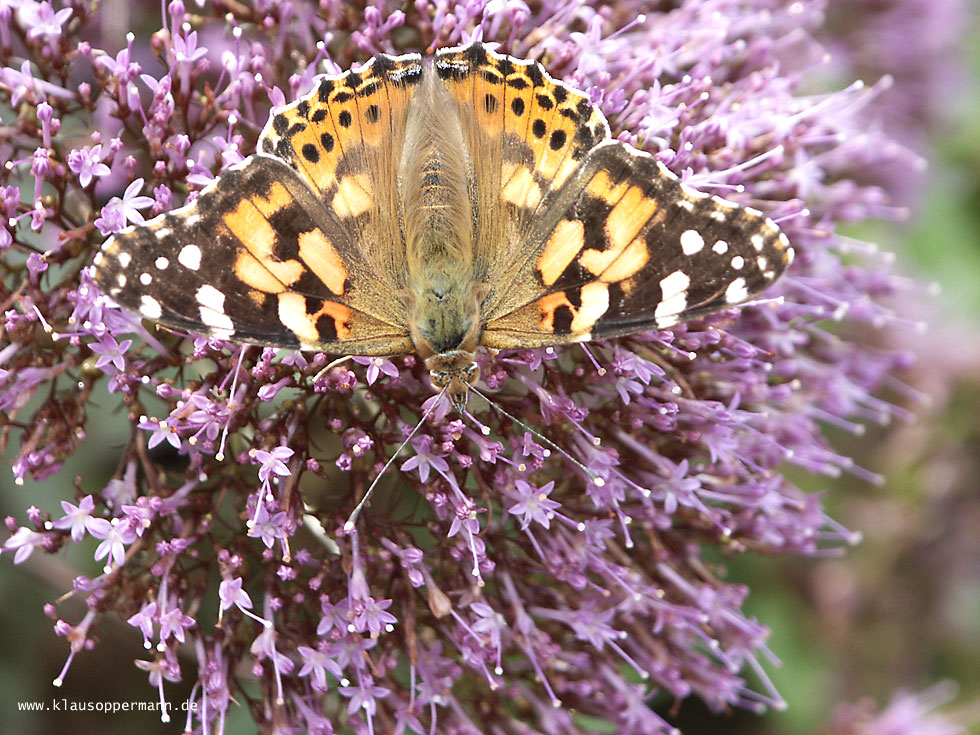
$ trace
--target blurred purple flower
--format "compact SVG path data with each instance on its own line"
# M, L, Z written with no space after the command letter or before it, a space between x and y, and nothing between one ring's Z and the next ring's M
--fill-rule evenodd
M550 520L553 516L553 511L561 506L561 504L547 498L555 484L553 480L540 488L537 488L518 478L515 483L514 495L518 498L518 502L513 505L508 509L508 513L515 515L522 516L521 530L527 529L532 522L536 522L546 529L550 527Z
M72 8L64 8L55 12L50 2L45 1L38 3L28 0L18 4L20 11L20 20L28 30L29 38L60 36L62 32L62 27L71 16L73 12Z
M100 355L96 363L97 369L103 369L110 365L114 366L117 370L121 371L125 369L125 354L132 344L133 340L125 340L121 343L117 343L113 336L106 334L101 341L90 344L92 351Z

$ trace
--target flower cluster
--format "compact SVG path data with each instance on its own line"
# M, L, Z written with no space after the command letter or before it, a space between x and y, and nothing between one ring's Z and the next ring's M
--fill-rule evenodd
M838 223L894 214L884 190L864 183L863 170L905 161L903 149L867 135L866 105L878 89L855 84L834 93L801 94L822 18L819 3L706 0L638 16L643 3L570 0L411 3L313 2L209 3L191 11L182 0L169 0L156 34L119 40L97 36L99 4L18 1L0 5L1 172L0 408L15 481L43 480L85 447L91 401L112 401L131 430L108 484L88 485L51 516L32 509L27 526L8 519L15 562L94 537L102 573L74 584L89 606L83 619L55 624L71 646L62 681L99 615L119 615L144 636L148 677L164 697L167 681L195 680L196 727L216 733L241 690L262 692L253 710L277 731L439 733L513 732L587 732L586 715L629 733L670 733L670 717L650 706L652 694L699 698L714 710L782 706L765 670L767 628L742 612L747 588L724 580L723 557L742 553L817 554L854 538L789 478L805 473L830 479L846 471L875 481L821 436L825 425L859 435L865 421L886 422L904 411L875 396L907 354L863 346L852 338L868 328L906 327L883 300L917 287L888 273L886 257L836 232ZM310 89L313 75L360 63L374 53L429 50L475 39L494 42L590 93L619 137L649 151L693 186L763 209L785 229L798 254L794 268L761 303L660 332L585 347L479 355L483 383L501 412L475 397L462 418L434 401L423 367L415 357L339 361L159 331L117 307L94 287L87 267L104 236L184 202L251 151L270 108ZM341 529L358 499L427 412L351 534ZM179 664L178 647L197 655L197 670Z

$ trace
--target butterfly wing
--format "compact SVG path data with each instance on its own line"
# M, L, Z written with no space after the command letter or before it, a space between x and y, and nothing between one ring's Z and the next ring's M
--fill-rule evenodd
M258 142L259 153L224 173L191 204L116 234L105 243L95 265L95 281L120 304L168 326L245 342L289 348L299 347L346 354L389 355L410 353L412 345L399 292L404 248L399 229L392 226L394 174L399 138L407 109L422 74L421 56L377 57L360 70L319 78L310 94L274 111Z
M683 184L652 157L611 138L605 118L584 94L550 77L538 63L512 59L475 44L438 53L436 67L457 101L474 151L482 151L480 210L486 213L478 226L478 249L488 263L488 294L482 305L484 324L482 344L489 347L529 347L623 335L668 326L750 299L774 281L791 261L792 251L778 227L757 211L699 193Z
M529 256L519 267L519 279L533 282L537 292L523 295L529 301L487 322L483 341L486 346L531 346L614 337L670 326L750 300L773 283L792 261L793 251L783 233L762 213L686 188L651 156L610 139L591 150L567 186L578 193L570 204L546 217L529 235Z

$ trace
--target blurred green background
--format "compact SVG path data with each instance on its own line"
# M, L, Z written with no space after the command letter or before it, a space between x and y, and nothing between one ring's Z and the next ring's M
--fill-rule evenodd
M897 270L913 278L942 284L940 296L922 296L921 316L929 325L923 334L900 336L921 353L918 364L900 379L930 396L931 405L919 407L917 423L868 428L866 436L830 435L835 445L859 464L886 477L880 488L846 476L835 482L810 480L809 490L824 493L830 513L849 529L863 533L864 541L840 557L820 559L773 559L750 555L726 562L730 579L750 585L748 611L772 629L770 647L783 663L766 669L790 707L760 717L739 711L719 720L692 701L682 703L676 721L687 735L724 732L760 735L801 735L819 732L837 703L872 697L880 710L899 689L918 691L945 680L955 682L959 692L943 711L980 722L980 404L980 35L974 27L968 48L971 75L954 101L955 114L933 135L927 186L910 219L905 224L883 223L853 233L897 254ZM63 697L78 701L155 700L156 691L130 662L145 657L139 634L122 621L98 620L98 646L77 656L62 690L50 686L69 652L66 640L55 636L41 608L69 590L75 574L97 574L100 565L91 560L96 542L89 541L52 558L36 552L25 564L13 567L11 554L0 558L0 731L42 735L64 731L149 734L181 732L182 719L165 726L147 714L49 713L43 716L18 712L17 702ZM114 470L114 447L123 444L125 427L111 420L107 407L95 407L89 425L88 454L75 456L51 481L14 486L7 471L0 472L0 513L25 524L24 509L32 504L59 516L59 500L75 496L74 478L81 476L85 491L100 490ZM229 722L228 733L254 732L249 716L238 709ZM84 615L82 602L67 601L58 610L74 622ZM175 703L188 693L188 686L167 684L168 699Z

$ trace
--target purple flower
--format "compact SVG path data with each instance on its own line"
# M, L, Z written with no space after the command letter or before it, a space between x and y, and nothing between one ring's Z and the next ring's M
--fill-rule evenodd
M107 559L106 572L111 571L111 565L107 562L111 561L120 566L125 563L125 547L137 539L137 530L133 525L114 517L111 521L100 518L93 518L87 522L86 528L93 537L102 539L95 552L94 560Z
M381 374L391 378L399 377L400 372L396 366L388 359L372 357L360 357L354 356L353 361L363 365L368 365L366 376L367 385L373 385Z
M255 518L248 532L248 536L261 538L267 548L271 548L276 539L286 538L285 522L288 515L282 511L270 513L264 504L260 504ZM260 474L264 471L260 468ZM284 474L289 474L287 470Z
M132 182L128 185L120 202L119 206L122 218L126 222L132 222L137 224L141 224L145 221L142 215L138 210L147 208L154 204L154 199L147 196L140 195L143 185L143 179L139 178Z
M278 446L271 451L259 450L253 450L250 455L254 462L260 464L259 478L263 483L267 483L272 475L283 477L292 473L284 462L294 455L293 449L283 446Z
M16 531L4 544L3 548L6 550L15 550L14 559L14 564L19 564L25 561L29 557L36 547L41 545L45 539L45 535L24 527L20 527Z
M56 37L61 35L63 25L73 13L72 8L64 8L55 12L50 2L44 1L39 3L25 2L20 6L20 15L21 21L28 29L29 38L50 37Z
M158 607L156 602L151 602L143 606L138 613L130 617L127 621L129 624L140 629L144 639L144 648L149 650L151 646L150 639L152 638L154 630L154 625L158 620Z
M166 420L160 420L153 418L145 418L138 424L138 428L151 431L151 435L148 441L148 448L152 449L164 441L168 442L174 449L180 449L181 444L179 435L177 433L176 427L169 425Z
M68 155L68 165L71 171L77 174L81 187L88 187L94 177L103 177L109 175L111 170L102 160L102 144L73 150Z
M355 615L353 623L354 632L368 632L374 637L386 630L390 630L392 625L397 622L397 618L386 610L392 605L392 599L376 601L373 597L367 597L366 599L359 601L354 611Z
M514 496L519 500L508 509L508 513L515 515L522 516L522 530L528 528L532 521L541 525L546 529L550 527L550 519L554 516L553 511L561 506L561 504L548 498L555 485L553 480L540 488L536 488L523 480L519 479L515 482Z
M90 520L95 520L92 515L95 505L93 497L88 495L81 499L78 506L62 500L61 505L65 515L51 525L54 529L71 529L72 540L76 543L80 542L84 537Z
M433 438L427 435L422 435L412 440L411 444L416 449L416 454L404 462L400 468L404 473L414 469L418 470L420 480L424 483L429 479L430 469L435 469L439 472L448 472L449 466L445 459L429 451L433 444Z
M40 274L44 272L48 269L48 264L44 258L39 254L33 251L28 257L26 265L33 281L36 282Z
M246 609L251 609L253 605L249 596L242 588L242 580L239 576L235 578L223 580L220 585L219 590L219 597L222 610L227 610L233 606Z
M194 625L195 619L185 614L176 607L172 607L161 611L159 615L160 635L160 641L165 642L168 638L172 637L180 643L184 643L186 639L186 630Z
M326 691L328 687L326 677L327 671L339 680L343 679L342 670L334 658L325 650L315 649L300 645L297 650L303 660L303 665L298 673L299 677L311 676L311 687L317 691ZM321 642L320 647L326 648Z
M125 369L125 353L132 344L132 340L125 340L121 343L117 343L115 339L110 335L105 335L101 341L90 345L91 350L100 355L96 363L97 369L104 369L111 364L117 370L121 371Z

